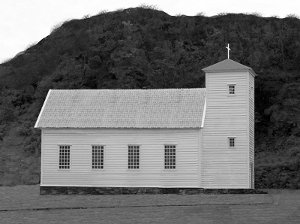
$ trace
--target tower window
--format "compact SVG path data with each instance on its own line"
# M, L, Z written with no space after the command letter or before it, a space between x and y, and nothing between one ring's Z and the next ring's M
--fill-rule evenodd
M232 148L236 147L235 146L235 137L229 137L228 139L229 143L229 147Z
M228 94L230 95L234 95L235 93L235 84L228 84Z

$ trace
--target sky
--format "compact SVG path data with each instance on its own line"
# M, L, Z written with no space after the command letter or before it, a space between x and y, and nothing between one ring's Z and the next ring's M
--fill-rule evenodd
M283 18L290 14L293 14L300 18L300 0L213 0L0 0L0 63L4 62L47 36L56 25L70 19L79 19L87 15L93 16L104 10L110 11L145 5L151 5L171 15L185 15L192 16L201 13L207 16L212 16L221 13L257 13L264 17L273 16Z

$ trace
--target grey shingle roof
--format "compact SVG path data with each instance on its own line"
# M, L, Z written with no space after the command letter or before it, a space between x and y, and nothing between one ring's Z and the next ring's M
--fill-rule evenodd
M196 89L158 89L136 90L50 90L44 104L37 121L35 127L40 128L199 128L201 127L205 101L205 89L198 88Z
M250 71L254 75L256 76L255 72L249 67L241 64L237 62L230 59L227 59L222 61L207 67L202 70L206 72L206 73L213 72L225 72L246 71Z

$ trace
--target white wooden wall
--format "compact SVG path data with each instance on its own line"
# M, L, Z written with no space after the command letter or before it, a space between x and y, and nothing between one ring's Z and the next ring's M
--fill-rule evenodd
M203 133L202 171L202 187L207 188L249 188L249 99L249 72L234 72L232 73L210 73L206 74L206 92L207 96L206 105L207 106L205 122ZM228 84L236 84L235 90L236 94L234 96L228 95ZM228 137L235 137L235 148L229 148Z
M200 173L199 169L200 144L199 140L200 133L200 129L42 129L42 157L41 186L83 186L108 187L199 187L199 178ZM105 145L104 162L104 170L91 170L91 144ZM128 150L128 145L135 144L140 145L140 170L127 170ZM176 144L176 170L164 170L164 144ZM59 154L59 145L71 145L71 166L70 170L58 170Z

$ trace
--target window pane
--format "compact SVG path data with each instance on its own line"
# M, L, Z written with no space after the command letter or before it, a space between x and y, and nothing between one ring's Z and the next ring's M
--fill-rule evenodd
M139 169L139 158L140 160L139 151L139 146L128 146L128 169Z
M59 146L59 169L70 169L70 146Z
M234 147L235 145L235 138L231 137L229 139L229 145L230 147Z
M103 169L104 165L104 146L94 145L96 146L92 146L92 169Z
M165 164L165 169L175 169L176 167L176 146L174 145L165 145L165 159L164 166Z
M228 85L229 89L229 94L235 94L235 85L231 84L233 85Z

